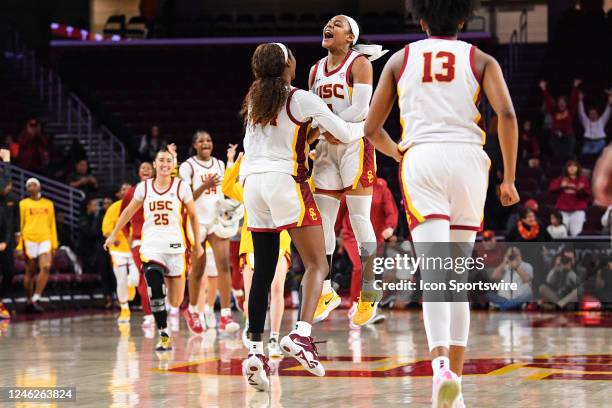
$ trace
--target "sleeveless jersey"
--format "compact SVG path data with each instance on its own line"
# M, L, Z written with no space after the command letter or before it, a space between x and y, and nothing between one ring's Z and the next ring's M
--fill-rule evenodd
M185 233L185 224L186 214L184 208L184 203L188 203L193 200L192 193L188 186L179 179L172 177L172 181L165 191L158 191L154 186L154 179L149 179L138 184L134 193L134 198L143 202L144 221L142 231L141 252L168 254L184 253L187 245L187 241Z
M456 40L430 38L406 45L403 65L398 80L397 88L400 113L400 122L402 126L402 139L399 145L402 152L419 143L446 143L453 142L478 144L483 145L485 141L485 132L479 125L481 116L477 108L480 94L480 87L478 75L474 65L475 47L468 43Z
M351 106L352 90L353 85L350 77L353 64L355 60L364 55L350 49L344 60L338 67L331 71L327 71L327 63L328 57L324 57L316 63L312 76L313 78L312 85L310 90L321 98L330 108L334 113L338 114Z
M225 170L225 164L213 156L207 161L198 160L194 155L181 164L179 168L179 175L184 182L191 187L194 192L198 188L203 184L204 178L210 174L217 174L222 181ZM195 202L199 223L208 225L214 222L217 218L219 214L219 204L224 197L220 185L205 190L198 198Z
M253 126L248 124L243 143L245 154L240 171L241 178L251 174L273 172L285 173L294 176L297 182L307 181L308 175L308 151L307 136L310 122L301 122L291 113L292 98L300 97L300 92L316 99L305 91L296 88L292 88L285 104L275 119L270 123L264 126L258 125ZM303 119L302 115L295 112L298 118Z

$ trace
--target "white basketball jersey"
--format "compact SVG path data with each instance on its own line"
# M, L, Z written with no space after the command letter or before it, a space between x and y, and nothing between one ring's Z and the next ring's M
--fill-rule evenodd
M316 97L296 88L292 88L285 104L274 121L264 126L258 125L248 125L243 143L245 155L239 174L243 177L253 174L271 172L278 172L293 175L298 182L307 180L308 165L307 160L308 150L307 137L309 122L299 122L303 118L300 112L296 112L294 117L289 107L292 103L292 98L296 98L296 93L302 93L316 99Z
M172 177L172 181L166 191L158 191L154 185L154 178L138 183L134 193L134 198L143 202L143 210L144 220L142 231L141 251L150 253L171 254L184 252L187 244L185 233L185 218L184 203L188 203L193 200L191 191L187 185L179 179Z
M212 157L207 161L198 160L194 155L181 164L179 171L179 175L183 181L189 185L194 191L202 185L205 178L212 174L217 174L222 181L225 170L225 164L216 158ZM219 214L219 204L224 197L220 185L206 190L198 197L195 203L200 224L204 224L208 225L214 222L217 218Z
M312 85L310 90L321 98L330 108L334 113L338 114L351 106L352 90L353 85L350 77L354 60L364 55L350 49L343 62L338 67L331 71L327 71L327 57L323 58L316 63L314 68Z
M402 131L401 150L407 150L410 146L420 143L447 143L451 142L485 144L485 132L479 125L481 117L477 107L480 93L480 85L474 62L475 47L468 43L456 40L430 38L412 43L405 47L405 56L397 87Z

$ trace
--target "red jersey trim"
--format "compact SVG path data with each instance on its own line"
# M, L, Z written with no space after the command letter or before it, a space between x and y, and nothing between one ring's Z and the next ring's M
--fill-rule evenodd
M145 180L144 183L144 190L143 203L146 198L147 194L147 181L149 180Z
M326 77L328 77L336 73L341 70L344 65L353 51L351 48L347 53L344 59L338 67L337 67L333 70L328 72L327 69L327 62L328 58L326 58L324 66L324 70L323 72Z
M346 75L346 79L345 77L348 86L351 87L353 86L353 82L351 78L351 74L353 65L356 60L361 57L365 57L365 55L363 54L361 54L359 55L353 59L347 68Z
M406 44L404 48L404 52L403 63L397 79L398 84L404 72L407 65L408 58L409 54L409 44Z
M314 69L309 80L309 89L312 89L312 86L314 86L314 82L316 79L318 68L321 61L322 60L318 60L314 66Z
M182 181L183 180L179 179L177 187L177 197L181 202L182 203L184 204L183 200L180 196L180 189Z
M171 179L171 182L166 190L162 192L157 191L157 190L154 183L156 179L152 179L152 183L151 181L153 191L159 195L163 195L167 193L172 187L174 185L174 181L175 179L173 176Z
M304 125L305 122L301 122L296 119L292 114L290 110L290 102L293 95L298 89L299 88L293 88L287 97L286 106L286 111L291 121L295 123L296 125L300 126Z
M476 68L475 59L475 52L477 47L473 45L472 45L470 49L469 57L470 61L470 66L475 79L480 85L480 77Z

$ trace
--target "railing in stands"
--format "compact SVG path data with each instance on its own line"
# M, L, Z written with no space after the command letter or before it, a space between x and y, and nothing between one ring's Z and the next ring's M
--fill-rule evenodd
M504 75L507 80L511 80L514 73L517 70L524 45L527 43L528 35L527 12L526 8L521 11L519 18L519 27L513 31L510 37L507 56L504 62Z
M87 141L90 163L96 170L110 175L110 182L113 186L125 177L126 150L124 144L109 130L102 125L100 132L94 132L94 119L92 113L76 94L68 91L59 76L52 70L47 68L40 64L34 52L25 46L17 32L9 30L9 39L5 54L6 58L13 61L14 65L24 80L28 80L51 115L50 119L54 120L55 124L64 125L70 135L77 135L79 139Z
M76 241L78 234L78 227L79 217L85 196L83 192L68 185L51 179L10 164L2 163L2 167L4 174L10 169L11 177L14 191L22 197L26 197L25 184L28 179L34 177L41 183L42 195L54 202L56 213L61 212L65 214L64 222L69 226L72 239Z

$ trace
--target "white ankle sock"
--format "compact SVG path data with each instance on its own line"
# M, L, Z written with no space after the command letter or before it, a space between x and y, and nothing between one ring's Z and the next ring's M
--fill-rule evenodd
M263 341L250 341L250 354L258 354L263 355Z
M230 316L231 318L231 309L229 308L222 308L221 311L221 316L223 317Z
M324 280L323 284L322 293L323 294L327 294L332 292L331 280Z
M199 312L198 309L197 305L195 305L189 304L188 309L190 313L197 313Z
M121 310L129 310L129 306L127 302L125 303L120 304Z
M299 336L307 337L311 335L312 324L302 321L298 321L295 326L294 330Z
M270 335L270 340L274 339L277 343L279 339L279 333L277 332L271 332Z
M40 295L36 294L35 293L32 297L32 299L31 299L33 303L38 302L36 301L40 300Z
M432 367L434 376L438 374L440 370L444 368L448 369L450 363L448 357L442 356L435 358L432 361Z

